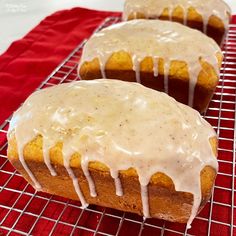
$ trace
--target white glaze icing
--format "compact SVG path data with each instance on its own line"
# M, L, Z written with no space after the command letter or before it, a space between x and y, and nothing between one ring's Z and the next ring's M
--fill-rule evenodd
M140 59L137 58L135 54L132 58L133 58L133 69L135 72L136 81L137 83L141 83L140 70L140 61L141 63Z
M192 212L188 223L189 227L196 214L201 201L200 172L207 164L218 170L218 165L209 142L210 138L216 136L215 132L207 122L203 120L197 111L177 102L166 94L149 89L139 84L115 80L101 79L102 80L80 81L60 85L35 92L25 102L14 114L9 128L8 139L15 135L21 163L31 178L35 185L40 184L26 164L22 153L24 146L38 135L42 136L44 142L50 141L50 145L45 144L45 153L50 151L48 147L53 147L59 142L63 143L62 153L64 165L72 181L83 207L87 205L77 179L70 164L71 157L75 153L79 153L81 158L81 165L88 182L91 196L96 196L94 181L88 170L88 164L92 161L98 161L108 166L116 188L116 193L119 197L123 195L122 185L119 178L119 171L134 168L137 172L140 183L141 196L143 207L143 216L149 217L148 185L152 176L158 172L164 173L172 179L176 190L193 193L194 198Z
M198 76L202 68L199 60L200 58L212 65L219 77L219 70L218 61L216 55L217 52L221 53L221 50L214 40L210 38L198 31L174 22L155 20L135 20L121 23L106 28L95 34L89 39L84 47L78 70L80 70L82 63L91 61L97 57L102 64L100 65L102 72L105 68L106 62L114 52L124 51L130 54L132 60L137 82L141 82L142 79L140 75L140 64L145 57L152 57L154 62L153 69L154 76L156 76L158 67L156 65L155 58L162 58L164 61L164 91L168 94L168 74L171 62L176 60L186 62L188 66L189 75L190 79L189 84L189 105L192 105L194 101L194 90L197 82Z
M57 174L55 170L54 169L51 164L50 159L49 151L52 146L52 144L50 140L45 140L49 137L45 137L43 143L43 153L44 161L50 172L52 176L56 176Z
M90 194L92 197L96 197L97 195L94 181L93 180L88 169L88 162L89 158L85 158L87 157L85 155L84 157L81 161L81 166L85 176L88 182L90 193Z
M158 77L158 72L159 74L158 69L158 65L159 61L158 57L154 57L153 60L153 68L154 76L157 77Z
M114 180L115 185L116 193L117 196L121 196L123 195L123 191L121 183L119 176L119 171L117 170L113 170L112 168L111 173L111 175Z
M18 147L18 149L19 159L23 167L33 182L34 184L35 189L39 191L41 190L41 186L40 184L31 171L26 163L24 159L23 151L23 147L21 146L22 147Z
M24 146L28 143L28 139L33 139L35 134L34 133L29 127L25 127L24 129L26 130L27 136L27 138L21 131L20 133L20 129L18 132L18 127L16 124L20 121L17 119L23 119L29 114L24 114L20 117L16 117L15 119L12 119L10 126L16 126L15 129L15 136L17 140L21 140L21 142L17 143L17 144L19 159L23 167L31 179L34 184L35 189L37 190L41 190L41 186L40 184L31 171L25 161L24 156ZM21 109L19 109L15 112L17 112ZM29 116L28 119L30 118Z
M120 178L115 178L114 181L115 181L116 195L119 196L123 196L123 191L121 183Z
M194 89L195 91L195 86L197 83L199 71L201 70L201 67L200 63L197 63L195 64L190 67L189 68L189 73L191 76L191 83L189 83L189 88L188 101L188 105L191 107L193 107L194 96L195 92Z
M148 189L147 185L142 185L142 184L140 185L141 189L141 197L143 209L143 215L145 218L149 218L150 217L149 208L149 202L148 193Z
M183 24L186 25L187 25L187 21L188 11L184 11L183 14Z
M101 74L103 78L106 78L106 74L105 71L106 61L102 60L100 60L100 62Z
M229 6L225 2L221 0L126 0L124 6L123 19L128 21L128 17L133 13L137 16L137 13L142 13L147 18L159 18L163 12L164 9L169 8L169 20L172 21L172 16L174 9L178 6L182 8L184 13L183 22L186 26L187 20L188 9L192 7L202 16L203 22L203 32L207 34L207 25L209 20L212 15L214 15L221 19L227 31L230 18L229 20L229 14L231 14L231 10Z
M63 152L63 156L64 166L66 169L68 173L68 174L72 180L72 181L75 191L77 194L79 198L83 208L86 208L88 206L78 183L78 181L71 167L70 166L70 156L65 155L64 150Z
M169 8L169 14L170 12L169 16L169 20L172 21L172 16L173 12L172 14L173 9L171 8Z

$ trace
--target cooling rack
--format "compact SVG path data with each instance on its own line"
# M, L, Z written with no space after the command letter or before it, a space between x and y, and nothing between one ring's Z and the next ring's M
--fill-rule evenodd
M6 135L11 116L0 127L0 235L95 235L149 235L232 235L236 235L236 216L235 212L236 200L236 180L235 176L236 140L236 33L236 25L230 25L229 34L223 46L224 60L222 65L220 81L209 107L204 117L210 122L217 132L219 139L219 171L213 191L213 195L211 199L193 222L191 230L187 230L184 224L171 223L155 219L150 219L144 220L139 216L110 209L96 206L90 206L83 210L79 202L35 191L8 162L6 155L7 144ZM81 54L83 46L86 41L85 39L53 72L38 88L39 89L54 85L79 79L76 70ZM98 31L104 27L118 22L120 19L116 17L109 17L95 30Z

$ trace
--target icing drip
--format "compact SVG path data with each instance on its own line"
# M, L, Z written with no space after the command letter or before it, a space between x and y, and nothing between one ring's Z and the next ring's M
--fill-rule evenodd
M172 21L173 9L170 5L169 10L169 20Z
M201 67L200 63L196 63L195 66L196 67L191 67L189 68L189 72L191 75L191 80L189 82L189 88L188 101L188 105L191 107L193 107L194 99L194 93L195 87L197 83L198 77L198 73L201 69Z
M78 179L75 177L74 173L71 168L70 168L68 163L64 162L64 165L68 173L71 178L76 192L78 196L83 208L89 207L88 206L88 205L85 200L82 192L81 191L80 187L78 183Z
M84 160L86 159L82 159L81 164L82 169L87 180L89 186L90 194L92 197L96 197L97 195L94 181L93 180L88 169L88 162Z
M188 11L188 9L184 10L183 8L183 24L186 25L187 25Z
M207 34L207 31L208 19L203 19L203 33L206 34Z
M140 74L140 59L139 59L135 56L133 56L133 61L132 59L133 65L133 69L135 72L136 81L137 83L141 83Z
M41 134L45 147L44 155L49 148L54 146L59 142L63 143L62 153L64 166L68 173L83 207L88 205L82 193L80 184L73 170L79 167L74 164L74 156L76 152L80 157L81 167L87 180L91 196L96 196L95 186L87 165L92 161L102 163L109 168L116 188L116 195L123 196L122 184L119 177L119 171L134 168L137 172L140 183L141 195L144 217L150 217L149 209L148 186L153 175L159 172L164 173L172 179L175 186L176 191L180 191L192 193L194 197L192 211L188 223L190 225L198 210L201 198L200 173L203 168L208 165L217 170L218 166L208 139L217 135L209 124L200 117L199 113L185 105L179 103L165 94L147 88L136 83L130 83L121 81L101 79L90 81L79 81L48 88L37 92L30 96L18 111L14 113L8 132L8 139L15 135L21 163L37 188L40 184L24 161L23 150L24 146ZM50 159L44 158L44 162L50 163Z
M150 217L149 204L148 187L148 186L150 179L144 178L143 177L141 173L139 173L140 171L143 172L140 169L138 172L140 185L141 191L141 196L143 211L143 215L145 218L149 218Z
M103 78L106 78L105 68L106 62L103 62L103 60L100 60L100 66L101 74Z
M193 205L191 210L191 214L188 220L187 225L187 229L190 229L191 228L191 224L198 212L198 208L201 202L201 197L194 194L193 195ZM199 184L197 186L198 190L199 189L201 188L200 184L200 180L199 179Z
M170 62L167 60L165 60L164 65L164 89L165 93L169 94L168 93L169 88L168 86L168 82L169 84L168 78L170 66Z
M207 24L211 16L214 15L221 19L226 29L229 22L229 15L231 11L230 7L222 0L126 0L124 8L123 17L124 20L128 20L128 17L132 14L142 13L147 18L159 18L165 8L169 8L169 20L172 20L172 17L174 9L179 6L183 9L184 15L184 23L186 26L188 8L192 7L203 17L204 32L207 33Z
M229 29L225 30L224 35L222 38L220 45L221 49L223 46L223 44L227 34L228 30Z
M25 130L27 134L26 136L22 131L21 133L18 127L17 128L16 126L15 131L16 140L21 140L21 142L17 142L17 148L20 162L32 181L33 182L33 186L36 190L40 191L41 190L41 186L40 184L28 166L24 158L24 148L26 144L30 141L32 141L36 134L34 134L33 130L29 130L28 127L25 127ZM19 122L20 121L16 118L15 120L11 121L10 126L15 126L17 122ZM26 118L24 117L26 116L27 118L27 114L25 114L25 116L23 114L22 119ZM30 118L29 116L28 118ZM19 112L19 109L18 110Z
M213 66L219 78L219 69L216 54L222 52L214 40L197 31L184 26L178 23L158 20L134 20L113 25L100 31L101 32L95 34L89 39L84 47L79 67L80 68L83 63L92 61L94 58L98 58L101 63L101 71L104 71L106 63L113 53L122 51L127 52L131 56L136 78L136 82L141 83L142 77L142 73L140 73L140 63L147 57L151 57L153 60L153 70L154 76L158 76L158 60L163 59L164 61L164 91L168 94L168 75L170 71L170 66L172 61L186 62L188 68L190 84L189 89L189 104L193 104L195 86L196 86L199 74L202 69L199 59L207 62Z
M123 196L123 191L121 183L120 178L115 178L114 181L115 181L116 195L119 196Z
M111 175L114 180L116 191L116 195L119 196L123 196L123 191L121 183L119 176L119 175L118 171L111 170Z
M50 140L47 140L46 142L46 137L44 137L43 144L43 153L44 161L52 176L56 176L57 174L53 167L52 166L50 161L50 157L49 152L51 151L49 151L52 146L51 145L53 144L50 144Z
M159 59L156 57L154 57L153 60L153 67L154 77L158 77L158 67Z
M142 185L141 183L141 195L143 210L143 214L145 218L149 218L150 217L149 208L149 202L148 193L148 189L147 185Z
M32 180L34 184L34 188L39 191L41 190L41 186L39 182L37 180L34 175L29 168L24 159L23 150L23 148L24 146L20 147L18 147L18 151L19 159L23 167L29 176L31 180Z
M64 166L66 169L69 175L72 180L74 188L79 198L83 208L89 207L88 206L88 205L85 200L82 192L78 183L78 180L74 174L74 173L70 166L69 162L68 157L67 158L64 154Z

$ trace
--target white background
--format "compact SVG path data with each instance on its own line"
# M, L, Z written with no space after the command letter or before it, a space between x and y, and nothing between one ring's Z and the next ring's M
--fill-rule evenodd
M21 38L34 27L43 19L48 15L53 13L58 10L67 9L78 6L84 7L92 9L102 10L117 11L122 11L123 7L124 0L0 0L0 54L2 54L9 46L13 41ZM236 14L236 0L224 0L231 6L233 14Z

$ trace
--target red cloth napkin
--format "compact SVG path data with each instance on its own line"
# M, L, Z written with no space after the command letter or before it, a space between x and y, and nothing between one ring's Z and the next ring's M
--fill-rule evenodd
M46 18L22 39L14 42L2 56L0 56L0 99L1 103L0 110L0 124L16 110L21 103L27 98L54 69L84 38L88 38L99 24L107 17L121 15L118 13L96 11L80 8L72 8L74 9L60 11Z

